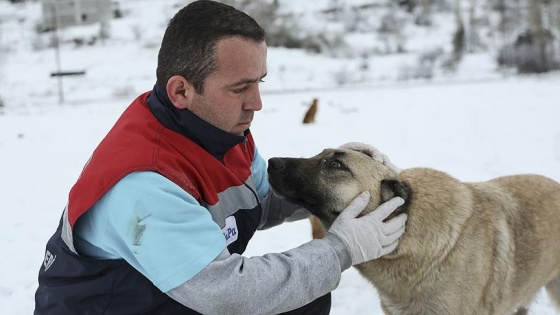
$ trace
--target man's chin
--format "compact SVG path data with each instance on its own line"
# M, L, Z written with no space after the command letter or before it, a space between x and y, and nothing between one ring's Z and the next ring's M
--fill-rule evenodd
M251 124L252 123L241 123L236 126L236 130L233 132L239 135L244 135L245 131L250 128Z

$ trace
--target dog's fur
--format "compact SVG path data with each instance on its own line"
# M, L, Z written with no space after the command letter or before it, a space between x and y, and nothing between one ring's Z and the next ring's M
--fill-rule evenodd
M328 149L311 158L274 158L269 160L269 179L273 190L290 200L307 208L328 228L342 210L361 192L367 190L372 197L364 213L372 211L381 203L397 195L403 197L407 202L395 212L408 212L406 230L395 251L381 258L357 265L358 271L375 286L379 294L382 307L386 314L511 314L519 309L519 314L529 305L538 291L545 285L552 300L560 307L560 185L553 180L537 175L520 175L497 178L487 182L463 183L442 172L425 168L411 168L397 174L364 153L345 149Z

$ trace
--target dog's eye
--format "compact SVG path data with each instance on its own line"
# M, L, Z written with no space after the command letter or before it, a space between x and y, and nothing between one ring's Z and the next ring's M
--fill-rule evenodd
M333 168L341 168L343 166L341 162L337 160L325 159L324 158L323 162L326 167Z
M341 167L341 163L335 160L334 160L330 162L330 167L335 168L339 168Z

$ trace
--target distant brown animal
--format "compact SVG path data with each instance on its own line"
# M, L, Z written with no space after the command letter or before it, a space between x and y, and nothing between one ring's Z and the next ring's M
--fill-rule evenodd
M309 108L305 114L303 121L304 125L305 124L313 123L315 121L315 117L318 109L318 99L316 98L314 98L312 103Z
M486 182L464 183L440 171L424 168L407 169L398 174L361 152L345 149L328 149L311 158L273 158L269 160L268 174L272 189L289 200L310 210L328 228L350 201L363 191L370 191L371 199L364 213L372 211L381 203L395 196L402 196L406 203L395 212L408 212L406 231L395 251L386 256L357 265L358 271L376 287L384 313L393 315L412 314L465 314L480 315L525 314L532 300L542 287L546 287L549 295L560 311L560 184L543 176L535 175L516 175L497 178Z
M319 218L313 215L311 216L310 217L310 221L312 229L312 238L315 239L320 239L324 237L325 236L325 232L324 227Z

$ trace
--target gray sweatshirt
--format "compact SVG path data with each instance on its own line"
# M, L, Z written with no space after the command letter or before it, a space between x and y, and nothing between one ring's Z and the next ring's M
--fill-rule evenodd
M226 248L215 259L196 275L178 287L169 291L168 295L182 304L203 314L276 314L292 310L305 305L335 289L339 283L342 272L351 266L350 253L342 240L332 233L327 233L325 238L308 242L298 247L282 253L272 253L257 257L246 257L236 254L230 254ZM308 212L270 193L263 202L263 215L260 229L268 228L282 223L308 217Z

